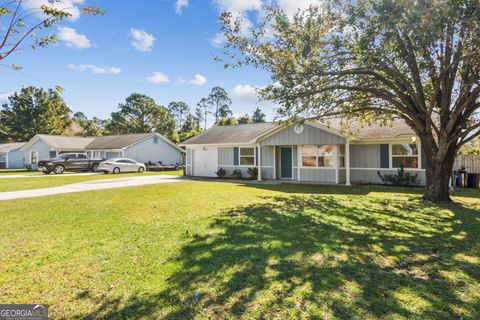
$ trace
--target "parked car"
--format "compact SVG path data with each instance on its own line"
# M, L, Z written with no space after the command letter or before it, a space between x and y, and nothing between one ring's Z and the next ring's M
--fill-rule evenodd
M44 173L49 174L52 172L56 174L62 174L66 171L84 172L89 171L96 171L102 159L92 159L88 158L87 154L83 153L63 153L52 159L48 160L42 160L38 162L38 169Z
M143 173L146 169L145 165L136 161L132 159L124 158L114 158L101 162L97 170L100 172L117 174L121 172L136 172Z

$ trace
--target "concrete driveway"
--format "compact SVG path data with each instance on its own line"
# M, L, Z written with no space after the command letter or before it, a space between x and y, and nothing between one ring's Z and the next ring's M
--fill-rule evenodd
M88 191L127 187L157 184L178 182L185 181L184 177L163 175L145 176L130 177L114 179L102 179L82 182L54 187L37 189L14 191L4 192L0 192L0 200L7 200L38 197L52 195Z

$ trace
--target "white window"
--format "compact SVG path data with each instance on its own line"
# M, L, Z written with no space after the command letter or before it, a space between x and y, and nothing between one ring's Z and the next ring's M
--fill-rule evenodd
M319 146L307 145L302 147L302 167L325 167L329 168L334 167L333 150L333 145L321 145Z
M240 155L240 160L239 162L241 166L254 166L255 164L255 149L250 147L246 148L240 148L239 157Z
M38 161L38 152L36 151L31 151L30 156L30 163L36 165Z
M391 158L392 168L398 168L402 167L407 168L418 168L419 160L419 152L417 144L392 144L391 148L392 152Z
M345 145L338 145L338 158L339 168L345 168Z

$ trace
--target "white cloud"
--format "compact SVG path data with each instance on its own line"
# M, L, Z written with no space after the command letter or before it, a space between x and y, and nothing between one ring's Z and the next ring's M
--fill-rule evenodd
M273 117L274 114L273 111L276 107L274 103L267 101L262 101L257 91L263 87L249 84L239 84L234 87L229 93L233 103L235 112L234 111L234 116L240 116L246 113L251 114L256 107L260 107L266 113L268 117Z
M239 101L237 102L248 103L258 103L259 101L259 97L257 91L255 91L259 88L248 84L244 85L236 85L233 89L231 93L232 99Z
M66 46L78 49L81 49L90 48L91 46L90 40L84 35L77 32L75 29L67 27L59 27L58 29L58 33L57 35L58 39L65 43Z
M177 14L181 14L184 8L188 6L189 2L189 0L177 0L176 3L175 7L175 11Z
M257 19L260 19L265 12L264 9L265 6L273 3L285 11L288 16L290 17L300 9L306 9L313 4L321 4L321 0L214 0L214 2L220 11L228 11L232 13L232 18L240 20L241 35L248 36L255 24L249 19L248 14L250 12L254 12L258 13ZM211 45L215 47L222 47L226 40L221 33L217 33L213 37L209 39ZM268 33L266 37L269 37Z
M43 4L53 8L65 11L71 14L71 15L68 19L72 21L77 21L81 14L81 8L78 6L85 2L85 0L64 0L60 1L38 0L28 0L21 2L25 9L30 10L29 12L34 14L40 18L46 18L40 8Z
M7 92L5 93L0 93L0 102L6 102L10 96L14 94L13 92Z
M210 39L210 44L215 47L219 48L223 46L225 44L226 40L226 39L223 33L222 32L218 32L211 38Z
M206 84L208 80L207 79L206 77L200 74L195 74L194 78L190 80L181 79L177 82L182 83L186 83L195 85L200 86Z
M81 72L89 71L94 74L112 74L116 75L120 73L122 70L121 68L115 67L97 66L93 64L78 64L80 65L73 64L69 64L67 68Z
M277 0L277 3L279 7L283 9L288 16L293 16L299 9L304 10L302 9L307 9L310 5L315 4L321 4L321 0Z
M242 13L247 11L256 10L260 10L262 6L262 1L260 0L215 0L215 3L219 6L220 10L230 11L231 12L238 13Z
M146 79L149 83L158 84L165 83L169 82L169 79L164 73L160 72L154 72L152 75L147 77Z
M151 51L155 41L156 40L154 36L144 30L140 29L131 28L130 30L130 34L132 38L131 43L132 46L136 49L140 51L145 52Z
M274 104L268 101L263 101L257 91L263 88L260 86L256 86L248 84L243 85L239 84L241 85L236 85L230 93L233 101L240 104L254 104L259 106L270 107L274 108Z

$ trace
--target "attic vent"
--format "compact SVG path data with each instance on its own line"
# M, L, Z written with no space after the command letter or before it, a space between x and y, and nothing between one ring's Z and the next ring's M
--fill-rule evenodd
M158 142L158 137L154 137L153 140L153 141L156 145Z
M297 134L301 134L304 130L304 126L300 124L296 125L294 127L294 132Z

